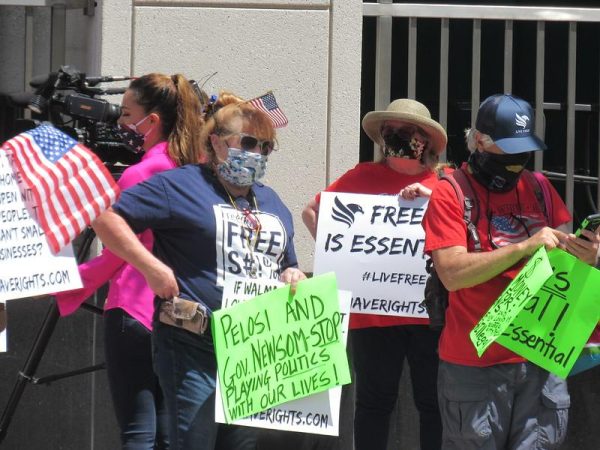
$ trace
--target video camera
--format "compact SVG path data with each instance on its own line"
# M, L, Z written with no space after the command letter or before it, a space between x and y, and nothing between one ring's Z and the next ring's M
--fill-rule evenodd
M14 94L10 97L13 104L19 107L29 109L32 113L32 119L19 119L15 127L20 132L36 127L43 121L48 121L95 152L101 160L111 166L118 162L128 166L139 161L140 155L136 154L119 139L115 126L121 112L120 106L95 96L122 94L127 88L101 88L96 86L100 83L122 81L132 79L124 76L108 76L90 77L71 66L63 66L57 71L31 80L30 85L36 90L32 93Z

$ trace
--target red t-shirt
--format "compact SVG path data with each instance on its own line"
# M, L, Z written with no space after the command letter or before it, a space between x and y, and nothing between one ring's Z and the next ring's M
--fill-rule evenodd
M402 175L383 163L365 162L359 164L347 172L327 187L324 191L333 192L368 194L398 194L400 190L410 184L419 183L431 189L438 181L437 174L427 171L417 175ZM385 315L363 314L352 313L350 318L349 327L353 329L360 328L415 324L429 324L429 318L402 317ZM315 198L316 202L320 203L320 192Z
M469 337L469 333L523 266L522 261L503 273L484 283L450 293L445 325L442 332L439 347L440 359L453 363L472 366L488 366L497 364L522 362L524 359L497 343L491 344L481 358L477 356L475 348ZM545 216L535 195L522 176L516 188L506 193L489 192L470 175L469 176L479 202L479 217L477 225L483 251L491 251L490 236L495 243L500 246L523 241L547 225ZM426 233L425 252L429 254L434 250L455 246L461 246L473 251L471 239L467 239L466 226L463 219L463 205L459 205L456 194L449 182L441 182L434 190L422 223ZM550 226L555 228L571 220L571 216L555 189L547 182L552 202Z

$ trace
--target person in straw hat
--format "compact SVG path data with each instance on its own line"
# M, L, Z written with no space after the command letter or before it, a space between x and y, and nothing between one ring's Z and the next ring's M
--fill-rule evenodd
M352 314L350 318L350 335L355 374L356 392L356 405L354 423L355 449L386 450L390 418L396 403L404 359L408 360L412 382L414 400L420 416L420 434L421 450L440 449L442 428L438 407L436 386L438 361L437 344L439 333L428 328L428 319L368 314ZM325 191L370 194L399 194L406 199L429 195L438 178L435 169L447 143L447 136L443 127L432 118L427 107L417 101L409 99L396 99L383 111L371 111L362 120L363 129L373 142L381 146L383 153L381 161L360 163L327 187ZM320 194L316 194L302 212L303 221L312 235L316 236Z

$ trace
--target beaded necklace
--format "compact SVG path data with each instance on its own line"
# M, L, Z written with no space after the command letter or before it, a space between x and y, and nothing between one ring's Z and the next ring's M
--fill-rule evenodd
M258 268L254 256L254 251L256 248L258 241L260 232L262 227L258 217L259 211L255 193L252 196L255 214L251 209L249 203L247 207L240 208L227 189L224 187L226 193L233 208L237 211L241 213L243 217L242 222L242 227L246 229L245 238L250 255L249 269L248 273L251 278L257 278Z

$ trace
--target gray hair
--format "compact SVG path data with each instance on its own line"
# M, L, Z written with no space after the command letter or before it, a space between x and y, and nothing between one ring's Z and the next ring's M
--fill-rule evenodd
M476 128L465 129L465 138L468 149L472 152L477 151L477 138L479 137L483 144L484 150L495 144L493 140L489 135L479 132Z
M423 165L430 171L434 171L439 161L439 154L430 146L428 146L423 155L422 160Z

